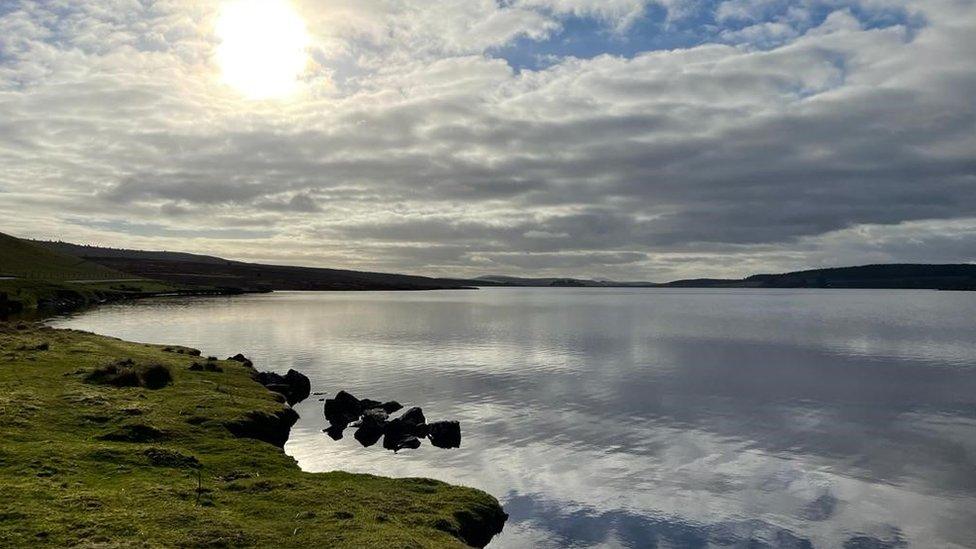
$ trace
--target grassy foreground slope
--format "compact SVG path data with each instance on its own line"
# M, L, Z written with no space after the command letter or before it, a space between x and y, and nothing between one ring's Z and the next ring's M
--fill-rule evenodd
M0 323L0 498L0 546L175 547L457 547L483 544L500 528L505 516L495 499L479 491L422 479L392 479L343 473L306 474L280 448L257 440L233 437L225 425L249 417L270 417L284 408L275 395L251 379L252 370L238 362L218 361L219 371L190 371L189 366L200 358L92 334L33 325ZM160 364L171 372L172 381L160 389L94 384L88 376L99 367L130 358L137 369Z

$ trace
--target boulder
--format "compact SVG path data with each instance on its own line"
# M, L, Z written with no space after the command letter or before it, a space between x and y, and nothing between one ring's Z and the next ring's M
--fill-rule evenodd
M419 437L426 437L429 431L426 420L421 408L417 407L412 407L399 418L406 427L406 431L411 435Z
M383 435L383 429L364 424L357 429L354 434L354 438L364 447L368 447L374 445Z
M395 401L388 401L390 402L383 403L380 407L388 414L392 414L402 409L403 407L399 402Z
M382 406L382 403L378 401L370 399L361 399L360 402L361 408L363 411L368 410L374 408L378 408Z
M324 413L327 420L331 423L343 423L347 424L357 420L362 412L360 401L352 395L344 391L339 391L334 399L326 399L324 406Z
M461 432L459 422L455 421L441 421L428 424L429 432L428 437L432 445L441 448L459 448L461 443Z
M309 396L311 387L309 379L301 373L294 370L289 370L287 374L283 376L273 372L259 372L253 376L256 380L270 390L284 395L289 405L293 405L303 400Z
M248 367L253 367L253 362L242 354L238 353L238 354L231 357L228 357L227 361L233 361L238 362Z
M420 447L421 443L419 438L410 435L402 436L392 436L388 433L384 435L383 442L383 448L397 452L402 449L416 449Z
M343 433L348 424L344 423L332 423L328 428L324 430L328 435L332 439L337 441L343 438Z
M288 400L288 395L290 391L290 386L286 383L270 383L264 386L269 390L280 394L286 397L286 400Z
M288 385L284 377L274 372L259 372L253 375L254 379L266 387L272 384L277 384Z
M377 408L376 408L366 410L363 414L359 425L365 425L378 428L382 430L389 418L388 414L384 410Z
M311 384L309 378L303 374L293 369L289 369L284 378L290 387L290 393L287 395L289 404L293 405L308 398L311 392Z

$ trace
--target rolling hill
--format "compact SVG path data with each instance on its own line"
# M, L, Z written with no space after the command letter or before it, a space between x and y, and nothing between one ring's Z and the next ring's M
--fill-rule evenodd
M0 276L34 280L57 281L122 279L131 277L111 268L41 245L5 234L0 233Z
M476 281L424 277L419 276L310 267L271 265L228 260L210 256L176 252L131 250L78 245L60 242L35 241L35 244L57 252L73 254L108 268L144 277L181 284L239 288L248 291L289 290L322 291L357 290L408 290L467 289L476 285Z

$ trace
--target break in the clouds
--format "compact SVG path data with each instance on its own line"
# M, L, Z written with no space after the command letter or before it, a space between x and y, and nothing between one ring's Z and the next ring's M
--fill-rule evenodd
M222 3L184 0L100 0L87 2L7 0L0 5L0 230L20 235L118 246L195 251L249 260L434 274L571 275L636 279L735 275L812 266L895 261L976 262L976 0L294 0L308 34L306 71L287 98L253 99L226 84L216 57L221 44L215 30Z

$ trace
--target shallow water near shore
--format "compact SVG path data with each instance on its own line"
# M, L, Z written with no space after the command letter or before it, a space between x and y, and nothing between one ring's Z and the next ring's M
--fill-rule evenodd
M349 391L358 396L422 406L429 420L460 419L464 438L459 451L432 447L392 454L379 447L361 448L350 431L337 443L320 431L326 426L317 396L295 407L302 416L285 449L308 471L342 470L391 476L424 476L480 488L498 497L512 518L490 547L973 547L976 536L976 293L921 291L839 290L527 289L492 288L477 291L281 293L232 297L157 299L110 305L51 322L54 326L86 330L134 341L189 345L221 358L243 351L261 369L303 371L317 392Z

